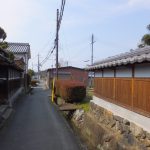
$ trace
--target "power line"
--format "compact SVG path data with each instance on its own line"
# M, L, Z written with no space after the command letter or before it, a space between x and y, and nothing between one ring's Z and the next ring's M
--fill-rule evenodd
M49 51L47 55L44 59L40 64L41 66L46 63L46 62L49 58L53 52L56 47L56 45L54 45L54 47Z
M59 17L58 22L58 29L59 31L60 27L63 15L64 11L64 7L65 7L66 0L62 0L61 8Z
M41 66L45 63L46 63L50 56L51 56L55 49L56 47L56 66L57 70L56 68L57 75L58 77L58 47L59 33L61 23L64 12L64 8L65 6L66 0L62 0L60 11L60 14L58 8L57 10L57 15L56 30L56 37L54 41L54 45L52 49L49 51L47 55L44 59L40 64Z
M57 13L56 28L56 76L58 80L58 60L59 58L58 56L59 52L58 54L59 46L59 32L62 19L64 11L64 7L65 7L66 0L62 0L60 12L59 13L59 9L57 9Z

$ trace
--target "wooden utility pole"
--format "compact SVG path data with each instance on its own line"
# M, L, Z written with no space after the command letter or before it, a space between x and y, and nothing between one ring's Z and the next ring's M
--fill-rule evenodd
M33 62L32 64L32 71L33 69Z
M92 33L91 46L92 44L92 48L91 61L91 65L93 65L93 56L94 58L93 54L94 44L95 43L94 39L94 35Z
M40 65L39 54L38 55L38 81L40 78Z
M58 56L59 42L59 9L57 9L57 14L56 27L56 76L58 80Z
M58 80L58 70L59 60L58 62L59 57L58 53L59 47L59 31L62 19L65 5L66 0L62 0L62 2L60 11L59 13L59 9L57 9L57 13L56 28L56 38L55 42L56 48L56 76Z
M94 35L92 33L91 43L91 47L92 45L91 50L92 50L91 57L91 65L93 65L94 55L93 57L94 49L94 43L95 43L94 39ZM92 87L93 83L93 72L91 72L91 80L90 87Z

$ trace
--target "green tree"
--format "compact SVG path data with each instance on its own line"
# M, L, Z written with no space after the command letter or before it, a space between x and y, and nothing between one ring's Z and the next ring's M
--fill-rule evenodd
M148 26L147 24L147 28L150 32L150 23Z
M0 49L6 49L8 47L8 43L4 41L6 39L7 35L3 28L0 27Z
M150 34L145 34L142 38L142 40L141 40L144 44L145 45L150 45Z
M148 33L144 35L141 40L141 44L138 46L139 48L143 47L147 45L150 45L150 33ZM148 31L150 31L150 24L148 25L147 26Z
M11 52L7 52L8 54L9 59L12 63L13 62L15 57L13 53Z
M30 69L28 71L29 76L31 77L35 74L34 70Z
M6 39L7 35L3 28L0 27L0 40L3 41Z

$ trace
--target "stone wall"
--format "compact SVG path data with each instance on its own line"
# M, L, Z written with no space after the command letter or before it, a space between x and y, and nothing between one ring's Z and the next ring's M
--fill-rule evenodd
M150 150L150 133L148 133L133 123L129 121L118 116L114 115L109 111L91 102L90 105L90 110L88 113L84 113L84 111L82 110L77 110L74 115L72 119L75 125L79 130L82 136L87 142L89 146L91 149L110 150Z

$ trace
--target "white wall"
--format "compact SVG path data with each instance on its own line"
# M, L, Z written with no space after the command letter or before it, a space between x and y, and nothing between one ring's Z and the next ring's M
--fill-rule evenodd
M135 65L135 77L150 77L150 62L149 64L147 63L143 64L139 64Z
M132 77L132 68L130 67L131 68L127 67L117 67L116 70L116 77Z
M114 70L110 69L104 69L103 73L103 77L114 77Z
M135 67L135 74L134 72L135 77L141 77L150 78L150 63L146 63L144 64L136 64ZM132 76L132 68L130 67L120 66L122 67L117 67L116 70L116 77L127 77L131 78ZM103 73L103 77L114 77L114 70L110 69L104 69ZM97 71L99 72L95 72L95 77L102 77L102 71Z
M97 71L99 72L95 72L95 77L102 77L102 71Z

